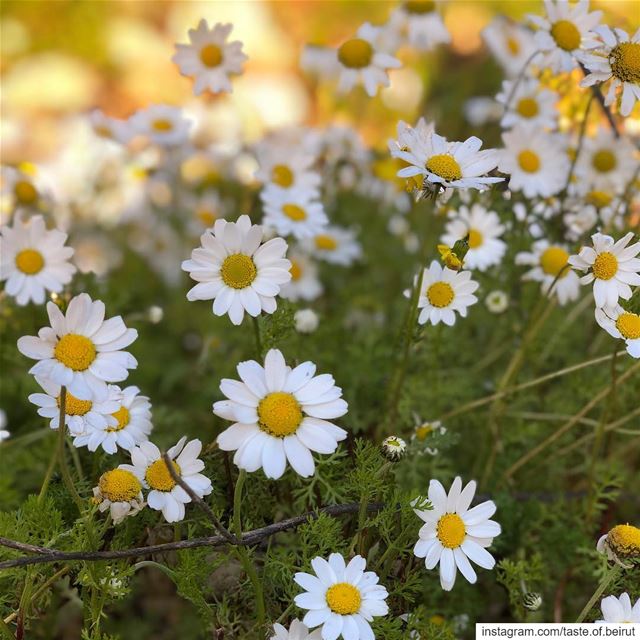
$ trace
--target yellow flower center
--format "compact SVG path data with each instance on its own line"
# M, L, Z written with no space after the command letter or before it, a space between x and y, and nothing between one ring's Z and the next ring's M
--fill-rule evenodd
M534 152L530 150L522 150L518 155L518 162L521 169L526 172L530 173L534 173L538 171L540 167L540 160L538 155Z
M199 221L204 225L208 227L213 226L216 220L216 216L215 212L205 208L201 208L196 211L196 215Z
M424 14L433 12L435 9L435 2L432 0L409 0L404 3L404 8L408 13L419 14Z
M540 261L540 265L544 273L551 276L556 277L562 272L562 277L568 275L569 270L565 268L568 262L569 254L563 248L555 246L550 246L541 254Z
M438 281L431 285L426 292L427 297L431 305L435 307L442 308L446 307L454 300L454 291L450 284L442 281Z
M32 249L25 249L16 254L15 261L16 267L22 272L28 275L33 275L39 273L44 266L44 259L42 255L39 251Z
M608 173L616 167L617 163L617 159L615 155L612 151L605 149L601 149L594 154L592 158L592 164L593 168L602 173Z
M572 51L578 48L581 42L581 34L575 24L567 20L559 20L552 25L550 32L558 47L566 51Z
M74 371L85 371L92 363L96 357L96 348L92 341L87 337L77 334L66 334L60 338L54 349L54 357L63 364Z
M14 196L18 202L24 205L30 205L35 203L38 197L38 192L31 182L24 180L18 180L14 186Z
M624 338L632 340L640 339L640 315L630 312L624 312L620 314L615 323L617 328Z
M109 139L113 139L113 131L108 126L104 125L98 125L94 127L94 132L100 137Z
M613 48L610 54L610 63L613 75L621 81L636 84L640 83L640 43L625 42L619 44Z
M213 68L219 66L223 58L223 52L216 44L208 44L200 50L200 60L206 67Z
M346 67L356 69L366 68L371 62L373 55L373 49L370 43L363 39L359 38L354 38L343 43L338 50L338 60Z
M483 244L483 237L482 233L474 229L470 229L468 233L469 235L468 240L469 248L472 249L479 247Z
M291 259L291 264L290 271L293 281L299 280L302 275L302 269L298 261Z
M331 236L324 234L320 234L315 237L314 241L317 249L328 251L334 251L337 247L337 241Z
M290 187L293 183L294 177L293 173L289 167L285 165L280 164L276 165L272 168L271 177L272 182L284 188Z
M618 555L627 557L640 556L640 529L628 524L615 526L608 534L607 540L612 548Z
M259 425L262 430L276 437L283 437L295 433L303 418L302 410L297 400L292 394L285 392L273 392L264 397L260 402L258 406Z
M173 124L170 120L166 119L158 119L153 121L152 125L153 129L159 132L167 132L173 130Z
M602 208L607 206L612 202L613 196L607 192L599 191L594 190L588 193L585 199L587 203L594 205L598 208Z
M445 623L445 619L442 615L438 614L435 614L430 617L429 622L432 624L440 626L444 624Z
M117 426L107 428L106 431L111 432L119 431L125 428L129 424L130 418L130 411L125 407L123 406L115 412L111 414L118 422Z
M520 44L517 39L509 36L506 40L506 45L509 52L514 56L518 55L521 49Z
M432 173L442 178L447 181L452 181L459 180L462 176L461 167L454 157L448 154L438 154L429 158L426 163L425 168Z
M227 286L236 289L243 289L249 286L255 279L257 275L257 270L253 261L249 256L242 254L234 254L225 258L220 271L222 279Z
M532 118L539 114L539 109L537 101L533 98L521 98L516 106L516 110L519 115L525 118Z
M593 273L596 278L603 280L609 280L613 278L617 272L618 268L618 261L615 255L609 252L603 252L598 255L595 260L593 266Z
M114 469L104 473L99 480L99 488L102 495L112 502L127 502L136 498L139 494L141 490L141 486L140 482L134 474L127 470L123 469Z
M415 436L418 441L424 441L427 437L433 430L433 427L428 423L424 423L426 424L421 425L415 429Z
M459 547L465 539L466 531L464 523L462 519L458 514L452 513L445 513L439 520L437 524L437 535L438 539L445 548L452 549Z
M301 207L297 205L293 204L285 204L282 208L283 213L292 220L297 222L302 221L306 219L307 215L306 211Z
M326 593L326 600L331 611L340 615L349 615L357 613L360 609L362 598L359 590L354 585L345 582L335 584L328 589Z
M167 492L172 490L177 484L173 479L166 464L163 459L158 459L149 466L146 471L145 476L146 481L151 488L160 491ZM181 473L179 465L175 461L171 461L174 470L179 477Z
M65 414L71 416L83 416L91 410L92 406L92 401L88 400L80 400L78 399L67 391L65 401ZM60 398L59 395L56 399L57 406L60 407Z

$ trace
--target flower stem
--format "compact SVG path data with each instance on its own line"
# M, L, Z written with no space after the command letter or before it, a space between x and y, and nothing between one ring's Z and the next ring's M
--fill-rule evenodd
M575 623L579 623L583 622L587 615L591 610L596 602L602 595L611 582L620 574L621 568L617 565L613 565L602 578L598 587L577 618Z
M257 359L260 361L262 358L263 351L262 344L261 335L258 317L252 317L252 321L254 329L254 334L256 346L257 355Z
M84 507L83 501L76 489L66 461L65 443L66 431L66 401L67 389L63 385L60 392L59 401L60 411L58 431L58 462L61 474L65 485L67 489L81 514Z

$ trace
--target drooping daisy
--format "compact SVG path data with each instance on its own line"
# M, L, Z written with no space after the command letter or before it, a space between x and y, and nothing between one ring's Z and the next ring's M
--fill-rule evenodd
M607 534L600 537L597 543L597 551L607 555L608 559L625 568L631 568L633 560L640 558L640 528L628 524L615 525Z
M297 619L294 619L291 623L288 630L283 626L278 623L274 623L273 628L275 635L271 636L270 640L322 640L321 629L317 629L310 632L306 625L301 622Z
M440 580L443 590L450 591L455 583L457 568L472 585L476 582L477 576L469 560L486 569L492 569L496 561L486 549L501 532L501 528L498 523L490 519L497 509L494 501L486 501L469 510L476 488L476 481L471 481L463 489L461 478L456 476L448 495L440 481L431 480L428 492L428 497L433 509L414 511L425 523L420 530L419 539L414 547L414 553L417 557L425 558L425 566L429 571L439 564Z
M147 137L154 143L162 146L173 147L179 145L187 141L192 122L183 116L182 110L178 107L162 104L155 104L137 112L128 120L133 132Z
M279 235L284 236L292 235L297 239L309 238L321 233L329 222L321 202L315 199L315 192L302 189L294 189L282 190L278 188L268 187L261 192L261 198L263 202L264 212L263 225L274 228Z
M289 257L291 264L290 272L291 276L291 281L281 286L280 297L293 301L303 300L310 301L314 300L322 294L323 288L321 281L319 279L317 265L307 256L303 253L298 251L293 251Z
M302 247L312 255L329 263L344 266L349 266L360 258L362 254L362 250L360 245L356 239L356 234L353 230L333 225L329 225L320 233L309 239L303 240Z
M6 280L5 290L8 295L15 297L17 304L24 305L31 301L37 304L43 304L47 292L59 293L71 280L77 268L69 262L74 252L73 248L66 246L67 234L57 229L47 230L43 216L37 215L24 222L19 214L15 214L12 226L7 225L0 227L0 281Z
M537 79L523 79L518 85L515 81L503 81L501 92L497 94L496 100L505 107L505 113L501 121L501 126L506 129L521 124L528 124L533 126L552 130L557 128L558 112L555 106L558 100L558 94L541 86Z
M98 109L94 109L89 115L89 122L94 132L98 137L108 141L120 144L127 143L131 136L130 126L127 121L121 120L108 116Z
M270 140L265 140L256 146L256 154L259 167L255 175L256 179L266 185L270 184L285 190L294 188L312 191L317 195L321 179L320 175L312 169L317 157L306 149L278 143Z
M98 509L103 512L109 509L114 524L119 524L128 516L135 516L145 505L141 489L142 485L138 478L130 471L126 469L126 465L120 465L119 467L106 472L101 475L97 486L93 488L94 501L99 504Z
M220 389L229 400L217 401L213 406L214 414L235 423L219 435L216 442L223 451L236 451L233 461L240 468L252 473L262 467L267 478L279 479L285 471L287 460L297 474L306 477L313 475L315 466L311 451L324 454L334 453L340 441L346 438L347 432L328 421L344 415L349 407L342 397L342 389L334 384L334 378L329 374L315 375L316 365L308 361L292 369L286 365L282 352L272 348L266 355L264 367L254 360L239 363L237 370L242 382L226 379L221 380Z
M595 313L596 320L600 326L605 329L613 338L625 340L627 352L634 358L640 358L640 315L626 310L618 305L612 309L606 309L596 308Z
M622 238L616 242L613 237L599 233L592 235L593 247L583 247L577 255L570 256L568 261L571 266L580 271L589 272L580 278L580 283L585 285L594 282L593 293L597 307L607 307L612 308L616 306L619 298L626 300L630 299L632 292L630 285L636 286L640 285L640 258L637 257L640 252L640 242L627 246L634 236L631 231Z
M248 58L242 51L242 41L226 42L233 28L231 24L216 24L210 30L206 19L201 19L196 29L190 29L188 33L190 44L176 44L176 52L171 60L179 67L181 74L195 78L194 89L194 95L200 95L205 89L217 94L223 91L232 92L232 87L229 75L234 74L241 74L243 64Z
M597 50L584 57L584 64L590 72L582 82L582 86L590 86L602 82L612 81L605 99L605 104L610 105L616 100L618 88L622 87L621 92L620 114L626 117L630 114L635 104L640 98L640 29L630 38L628 34L620 28L612 29L604 24L594 29L595 33L601 38L602 42Z
M51 326L41 328L37 336L23 336L18 341L18 348L23 355L39 361L30 369L29 373L67 387L68 392L80 400L104 401L108 396L107 383L119 382L126 379L129 370L137 367L137 361L131 354L122 350L131 344L137 337L137 331L126 327L120 315L104 321L105 305L100 301L93 301L88 294L84 293L72 298L64 315L53 301L46 305Z
M397 40L398 44L402 44L401 34L407 39L409 45L420 51L427 51L433 49L439 44L445 44L451 42L451 36L444 23L440 14L437 9L437 3L433 0L408 0L400 4L389 16L385 29L398 34Z
M572 5L566 0L545 0L546 17L534 15L528 15L529 20L538 28L534 36L535 44L545 54L536 60L536 63L555 72L568 72L577 66L577 62L583 60L586 51L597 46L598 42L592 30L597 26L602 16L602 11L596 11L589 13L589 0L580 0Z
M173 479L158 447L150 441L145 441L131 451L132 465L120 465L121 468L132 472L145 488L149 489L146 502L153 509L161 511L167 522L175 522L185 519L185 504L191 502L190 496ZM204 463L198 458L203 445L198 438L187 442L187 437L182 437L175 446L171 447L167 452L176 473L200 498L212 492L211 480L200 473L204 468Z
M270 314L276 310L276 297L280 291L280 287L291 279L291 262L285 258L287 243L281 238L272 238L263 244L263 227L252 224L248 215L241 215L235 223L217 219L212 230L205 232L201 237L201 246L193 251L191 259L182 262L182 269L189 272L192 279L198 282L187 294L187 300L213 300L213 313L218 316L228 314L233 324L238 325L242 323L245 311L254 318L263 311Z
M401 67L401 62L396 58L378 49L377 41L380 31L380 27L375 27L369 23L364 23L358 30L355 37L344 42L337 50L337 58L338 88L340 92L348 92L358 85L363 85L367 94L372 98L377 94L379 86L388 87L390 83L387 70Z
M314 558L310 563L316 575L300 572L295 574L294 581L306 591L295 597L295 602L300 608L307 609L303 622L311 628L321 626L323 640L335 640L340 637L346 640L373 640L374 636L369 623L376 617L386 615L389 609L385 601L388 596L386 588L378 584L379 579L375 572L366 571L366 560L358 554L346 564L343 556L337 553L332 553L327 560L320 557Z
M559 134L545 133L534 127L521 125L501 134L505 147L501 152L498 168L501 172L510 174L509 188L513 191L522 191L526 198L532 198L536 196L549 197L561 191L565 186L570 168L570 163L565 138Z
M492 211L488 211L481 204L475 203L470 208L462 204L447 225L440 241L452 247L456 241L464 239L468 235L469 249L464 258L464 266L470 269L487 270L490 266L500 264L506 250L506 243L500 239L505 230L497 214Z
M507 293L501 290L494 290L487 294L485 298L485 304L490 312L494 314L502 314L509 307L509 299Z
M517 76L525 70L525 66L536 50L532 32L513 21L509 20L502 16L498 16L483 30L482 36L486 44L497 61L503 68L507 76L512 77Z
M530 270L523 275L523 280L531 280L541 282L541 290L543 294L556 296L560 305L564 305L568 302L575 300L579 297L580 289L580 281L578 276L569 266L569 251L565 245L551 243L544 238L533 243L531 252L521 252L516 255L515 264L531 266ZM554 290L550 293L550 289L555 281Z
M423 279L417 307L421 309L418 319L419 324L424 324L428 322L435 325L442 321L446 325L451 326L455 325L455 312L459 313L462 317L466 317L468 307L477 302L477 298L473 293L480 285L471 279L471 273L467 271L455 271L440 265L435 259L428 268L424 269ZM410 291L405 291L405 296L410 298Z
M604 618L595 622L599 624L616 623L640 623L640 597L632 607L628 593L623 593L619 598L613 595L603 598L601 602L601 608Z

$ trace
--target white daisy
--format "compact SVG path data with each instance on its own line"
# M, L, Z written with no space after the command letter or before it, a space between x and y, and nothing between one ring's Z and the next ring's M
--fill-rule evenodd
M298 333L309 334L315 332L319 325L319 318L315 311L311 309L298 309L294 315L294 328Z
M451 42L451 36L444 23L440 14L437 9L437 3L433 0L409 0L400 4L391 14L384 28L397 35L395 39L399 45L405 37L409 45L420 51L428 51L434 48L439 44L445 44Z
M303 189L291 189L285 190L269 186L260 193L264 209L263 226L274 228L279 235L284 236L292 235L297 239L310 238L320 233L329 222L321 202L315 199L315 192Z
M599 233L592 235L593 247L583 247L578 254L570 256L568 261L571 266L580 271L589 271L579 279L582 285L594 282L593 293L597 307L616 307L619 298L626 300L631 299L632 291L630 285L636 286L640 285L640 258L637 257L640 252L640 242L627 246L634 236L631 231L617 242L610 236Z
M487 294L485 298L485 303L489 311L494 314L502 314L509 307L509 299L507 293L501 290L494 290Z
M600 624L609 623L640 623L640 597L632 607L630 598L627 593L623 593L619 598L613 595L603 598L601 602L601 608L604 619L595 621Z
M390 83L387 70L401 67L401 62L396 58L380 50L377 41L381 29L366 22L358 30L355 37L344 42L337 50L338 91L345 93L350 91L357 85L363 85L367 94L372 98L377 94L379 86L388 87Z
M133 132L147 137L154 143L162 146L173 147L179 145L187 141L192 122L184 117L181 108L157 103L137 112L128 120Z
M375 572L366 571L366 559L357 555L346 564L342 554L332 553L327 560L320 557L314 558L310 563L316 575L300 572L295 574L294 581L306 591L295 597L295 602L301 609L307 609L303 622L311 628L321 626L323 640L335 640L340 637L346 640L374 640L374 635L369 623L376 617L387 615L389 608L385 601L388 596L386 588L378 584L379 579Z
M438 261L433 260L428 269L424 269L422 285L418 302L418 308L421 309L418 319L419 324L424 324L428 322L436 326L440 321L449 326L453 326L455 322L455 312L459 313L462 317L466 317L468 307L477 302L477 298L473 293L480 285L471 279L471 273L467 271L455 271L440 265ZM409 298L411 293L408 289L404 295ZM419 279L416 275L414 283Z
M296 147L270 140L265 140L258 144L255 150L259 168L255 174L256 179L265 184L271 184L282 189L298 188L313 191L316 196L321 180L320 175L312 169L316 161L316 156L303 147Z
M296 619L294 619L291 623L288 630L283 626L277 623L274 623L273 628L275 635L271 636L270 640L322 640L321 629L310 631L305 624Z
M633 358L640 358L640 315L626 310L619 305L611 309L595 308L595 318L599 325L604 329L613 337L617 339L621 339L625 341L627 351Z
M555 106L558 100L558 94L541 86L538 79L522 79L522 82L504 80L501 91L497 94L496 100L505 107L505 112L500 123L502 127L508 129L519 124L527 124L541 128L556 129L559 114Z
M158 447L148 440L131 450L132 465L120 465L120 469L125 469L132 472L146 489L150 489L147 496L147 504L153 509L161 511L167 523L182 521L185 515L185 504L191 502L191 497L173 479ZM204 464L198 457L203 446L199 438L187 442L187 437L182 437L175 446L171 447L167 452L175 472L190 488L200 498L212 492L211 480L200 473L204 468Z
M339 442L346 438L347 432L328 421L344 415L349 407L342 397L342 389L334 384L334 378L329 374L315 375L316 365L308 361L292 369L287 365L281 352L274 348L267 353L263 367L254 360L239 363L237 370L242 382L226 379L221 380L220 389L229 400L217 401L213 406L214 414L235 423L219 435L216 442L223 451L236 451L233 461L240 468L252 473L262 467L267 478L279 479L283 474L288 460L294 471L305 478L314 474L315 466L311 451L324 454L334 453Z
M147 396L141 396L139 388L134 386L130 386L122 390L114 385L110 387L110 393L113 389L119 406L111 415L112 420L107 423L91 424L89 429L74 439L74 446L79 447L86 446L91 452L96 451L100 446L108 454L115 454L118 447L125 450L130 451L135 446L147 441L152 428L151 419L151 404Z
M445 232L441 238L441 242L452 248L456 241L463 239L468 235L469 249L464 258L464 266L470 269L487 270L490 266L499 264L506 251L506 243L500 239L505 230L497 214L493 211L487 211L485 207L477 203L469 207L462 205L453 215L452 219L447 222Z
M544 295L555 295L562 306L571 301L578 299L580 291L580 281L578 276L569 266L569 251L565 245L551 243L544 238L533 243L531 252L519 252L515 258L515 264L534 267L523 275L523 280L529 280L541 282L541 289ZM549 294L550 289L555 281L554 290Z
M0 227L0 281L6 280L5 292L16 299L17 304L24 305L31 301L37 304L43 304L47 292L60 293L64 286L70 282L77 268L69 262L74 252L73 248L66 246L67 234L57 229L47 230L44 219L41 215L37 215L24 222L19 214L15 214L12 226L7 225Z
M612 104L616 99L618 88L622 88L620 93L621 101L619 112L622 116L629 116L635 104L640 98L640 29L630 38L628 34L620 28L612 29L605 24L594 29L595 33L603 40L598 50L584 57L584 64L590 72L582 82L582 86L591 86L597 83L611 81L605 100L606 105Z
M124 144L128 142L131 136L131 132L128 122L107 116L100 109L95 109L89 115L89 122L93 131L98 137L108 141L120 144Z
M295 302L299 300L311 301L316 299L323 293L323 286L318 276L318 269L316 264L305 254L294 250L289 257L291 264L290 272L291 274L291 280L287 283L282 285L280 293L281 297Z
M329 263L344 266L349 266L354 262L360 259L362 252L361 246L356 239L356 234L353 230L333 225L329 225L320 233L309 239L302 242L302 247L312 255Z
M425 523L419 531L419 538L414 547L414 553L417 557L425 558L425 566L429 571L440 563L440 581L443 589L449 591L453 588L458 569L472 585L476 582L477 576L469 560L486 569L492 569L496 561L486 549L501 532L501 528L498 523L490 519L497 509L494 501L485 501L469 510L476 488L476 481L471 481L463 489L461 478L456 476L448 493L438 480L431 480L428 492L428 498L433 508L429 510L414 510Z
M40 179L34 166L28 164L24 166L20 165L18 169L10 166L1 166L1 186L2 205L0 212L10 211L12 212L20 209L35 210L42 210L52 204L51 194L47 190Z
M204 191L199 195L191 197L187 202L187 209L192 212L192 216L189 220L188 227L191 232L200 236L206 230L212 228L216 220L220 219L225 217L227 208L221 199L217 191L210 189Z
M580 0L572 5L566 0L545 0L546 17L534 15L528 15L529 20L539 29L535 32L534 40L537 47L545 56L535 61L539 64L556 72L568 72L577 66L577 62L584 59L585 51L597 46L598 42L592 30L596 27L602 16L602 11L596 11L589 13L589 0Z
M248 58L242 51L242 41L226 42L233 28L231 24L217 24L209 30L207 20L201 19L196 29L190 29L188 33L190 44L176 44L176 52L171 60L179 67L181 74L195 78L194 89L194 94L199 95L206 89L213 93L217 93L225 91L232 92L232 87L229 76L233 74L241 74L243 64Z
M98 508L102 513L108 509L115 525L123 521L125 517L136 515L145 505L142 493L142 486L140 480L131 471L127 470L126 465L122 465L117 468L103 473L99 479L98 486L93 488L94 501L98 504Z
M213 300L213 313L218 316L228 314L233 324L238 325L242 323L245 311L252 317L258 317L262 311L271 315L277 308L275 297L280 293L280 286L291 280L291 262L285 258L287 243L281 238L272 238L263 244L263 227L252 224L248 215L241 215L235 223L217 219L212 230L205 232L201 237L201 246L192 252L192 259L182 262L182 269L189 272L192 279L198 282L187 294L187 300Z
M51 326L41 328L37 336L23 336L18 341L18 348L23 355L39 361L30 369L29 373L67 387L68 391L79 400L104 401L108 396L107 383L120 382L128 377L128 369L137 368L137 360L130 354L122 350L131 344L137 337L137 331L126 327L120 315L104 321L105 305L100 301L92 301L88 294L84 293L72 298L64 315L53 301L46 305Z
M519 76L536 50L533 33L519 24L502 16L497 16L486 26L482 32L483 39L497 61L503 68L507 76L512 77Z
M513 191L522 191L526 198L531 198L537 196L548 197L561 191L565 186L570 168L570 162L565 138L559 134L545 133L534 127L521 125L503 133L502 137L505 147L501 152L498 168L501 172L510 174L509 188Z

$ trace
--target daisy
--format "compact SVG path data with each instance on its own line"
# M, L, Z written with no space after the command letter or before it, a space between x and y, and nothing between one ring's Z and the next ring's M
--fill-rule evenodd
M216 190L206 190L199 195L191 198L188 203L188 208L193 214L189 221L188 225L191 232L200 236L202 232L213 227L215 221L225 217L226 213L226 207Z
M277 623L274 623L273 628L275 635L271 636L270 640L322 640L321 629L310 632L306 625L296 619L291 622L288 630L283 626Z
M619 565L626 568L630 568L634 565L624 561L632 560L640 558L640 528L627 524L615 525L608 533L600 537L597 544L597 551L604 554Z
M322 232L309 239L303 240L302 247L312 255L329 263L344 266L349 266L360 258L362 254L362 250L360 245L356 239L356 235L354 231L346 228L331 225L326 227Z
M384 29L397 34L396 41L400 40L401 35L405 35L409 45L420 51L428 51L434 48L439 44L448 44L451 40L451 36L444 23L441 16L437 10L437 3L432 0L410 0L403 3L391 13Z
M157 103L137 112L128 120L133 133L148 137L152 142L161 146L173 147L182 144L188 140L191 121L183 117L182 109L176 107Z
M640 242L627 246L634 236L631 231L617 242L610 236L599 233L592 235L593 247L583 247L577 255L570 256L568 262L574 269L589 272L580 278L580 283L585 285L594 282L593 291L596 307L616 307L619 298L626 300L630 299L632 294L630 285L640 285L640 258L637 257L640 252Z
M495 290L486 295L485 303L489 311L494 314L502 314L509 307L509 299L507 293L501 290Z
M93 488L94 502L98 505L98 509L103 512L109 509L114 524L119 524L128 516L135 516L145 505L142 493L142 486L138 478L130 471L125 468L125 464L117 468L103 473L99 479L98 486Z
M317 314L311 309L300 309L294 313L294 328L298 333L307 334L315 332L319 325L319 319Z
M543 294L556 296L560 305L564 306L568 302L578 299L580 290L580 281L578 276L569 266L569 251L565 245L551 243L543 238L533 243L531 252L519 252L515 258L515 264L533 267L523 275L523 280L530 280L540 282ZM552 284L555 288L550 292Z
M565 186L570 168L570 160L567 154L565 138L559 134L544 133L535 127L520 125L503 133L502 137L505 147L502 151L498 167L501 172L510 174L509 188L513 191L522 191L526 198L532 198L536 196L549 197L561 191Z
M316 161L316 156L303 146L298 147L269 140L265 140L256 146L256 155L259 168L255 174L256 179L266 185L270 184L284 190L296 188L312 191L317 195L321 179L320 175L312 169Z
M482 37L494 57L504 70L507 76L512 77L518 76L523 70L536 50L532 32L518 24L499 15L482 31Z
M386 615L390 609L385 601L388 596L386 588L378 584L379 579L375 572L366 571L366 560L358 554L346 564L342 554L332 553L327 560L319 556L310 561L315 575L301 572L295 574L294 581L306 591L295 597L295 602L301 609L307 609L303 622L311 628L321 626L323 640L335 640L341 636L345 640L373 640L374 636L369 623L376 617Z
M605 99L606 106L612 104L616 99L618 88L622 88L620 94L621 98L620 115L629 116L636 102L640 99L640 29L630 38L626 32L617 28L613 30L605 24L594 29L595 33L603 40L598 50L584 57L584 64L590 72L582 82L582 86L591 86L595 84L612 80Z
M556 72L568 72L577 66L577 62L584 59L585 51L597 46L598 42L592 30L597 26L602 16L602 11L596 11L589 13L589 0L580 0L572 5L566 0L545 0L546 17L528 15L529 20L539 29L535 32L534 40L537 48L544 53L544 57L538 62L545 68L549 68Z
M51 197L36 178L35 174L36 170L32 165L21 166L17 168L2 165L2 212L6 207L10 212L19 209L41 209L46 204L51 204Z
M616 305L613 309L606 309L596 308L595 313L596 320L600 326L605 329L613 338L625 340L627 352L634 358L640 358L640 315L623 309L620 305Z
M406 441L398 436L393 435L385 438L382 443L381 448L384 456L391 461L396 461L402 458L406 451L407 446Z
M223 451L236 451L233 461L240 468L252 473L262 467L267 478L279 479L283 474L288 460L295 472L305 478L314 474L315 466L311 451L324 454L334 453L339 442L346 438L347 432L328 421L345 415L349 407L342 397L342 389L334 384L334 378L329 373L315 376L316 365L308 361L292 369L286 365L282 352L272 348L266 355L264 367L255 361L247 361L239 363L237 370L242 382L226 379L221 380L220 391L229 399L216 402L213 406L214 414L235 423L219 435L216 442Z
M217 24L209 30L207 20L201 19L196 29L190 29L188 33L190 44L175 44L177 52L171 59L179 67L181 74L195 78L194 89L194 95L200 95L206 88L213 93L217 93L225 91L232 92L232 86L229 78L230 74L241 74L243 64L248 58L242 51L243 44L239 41L226 42L233 28L231 24Z
M107 383L123 381L128 375L128 369L137 368L137 360L130 354L122 350L137 338L137 331L126 327L120 316L104 320L105 306L102 301L93 301L88 294L84 293L71 299L65 315L52 301L46 305L51 326L41 328L37 336L23 336L18 341L18 349L23 355L39 361L28 371L34 375L66 387L71 394L80 400L105 401L108 396Z
M425 523L420 530L419 539L414 547L414 553L417 557L425 558L425 566L429 570L440 564L440 581L443 589L449 591L454 587L457 570L473 585L478 578L469 560L486 569L492 569L496 561L486 549L501 532L501 528L498 523L490 519L497 509L494 501L485 501L469 510L476 488L475 480L470 482L463 489L461 478L456 477L447 496L444 486L437 480L431 480L428 492L428 498L433 508L429 510L413 510Z
M258 317L262 311L269 314L273 313L277 306L275 298L280 292L280 286L291 280L291 262L285 258L287 243L281 238L272 238L263 244L263 227L252 224L248 215L241 215L235 223L217 219L212 230L205 232L201 237L201 246L192 252L192 259L182 262L182 269L189 272L192 279L198 282L187 294L187 300L214 300L212 308L216 316L228 315L234 325L241 325L246 310L251 317Z
M158 447L147 440L131 450L132 465L120 465L120 469L125 469L133 473L145 488L150 490L147 496L147 503L152 509L162 511L164 517L168 523L182 521L185 515L185 504L191 502L191 497L173 479ZM190 488L194 493L200 497L210 494L212 490L211 480L200 473L204 468L204 464L198 457L203 446L199 438L187 442L186 436L180 439L177 444L169 449L167 453L172 462L173 470Z
M464 258L464 266L470 269L477 269L485 272L489 267L500 263L506 251L506 243L500 239L505 230L497 214L492 211L488 211L481 205L476 203L469 207L462 205L446 225L445 231L440 240L447 245L453 247L457 240L461 240L468 236L469 249Z
M6 280L5 292L16 299L17 304L22 306L31 301L37 304L44 303L47 292L59 293L71 280L77 268L69 262L74 252L73 248L65 246L68 235L57 229L47 230L44 219L41 215L37 215L24 222L19 214L15 214L12 226L5 225L0 228L0 281Z
M134 386L130 386L122 390L114 385L110 386L110 392L114 390L118 403L118 409L111 413L111 420L106 424L91 425L89 429L74 439L74 446L78 447L87 446L90 452L96 451L100 446L108 454L115 454L118 447L128 451L132 450L135 446L147 441L152 428L151 419L151 405L147 396L141 396L139 388Z
M321 202L315 200L315 192L302 189L294 189L282 190L278 188L268 187L260 193L265 214L262 222L264 226L274 228L279 235L284 236L292 235L299 240L312 237L320 233L329 222Z
M417 306L421 311L418 318L419 324L431 323L436 326L440 321L449 326L453 326L455 322L455 312L457 311L462 317L466 317L468 307L477 302L477 298L473 293L480 285L471 279L471 273L467 271L454 271L441 265L434 259L428 269L424 268L422 285ZM404 295L409 298L411 293L408 289ZM414 279L417 283L418 276Z
M541 128L552 129L557 129L558 112L555 106L558 100L558 94L541 86L537 79L524 79L519 83L507 80L503 82L501 92L497 94L496 100L505 107L505 113L501 121L501 127L508 129L519 124L527 124Z
M379 86L388 87L390 83L387 70L401 67L401 62L396 58L378 49L377 40L380 34L380 29L366 22L358 30L355 37L344 42L337 50L337 56L338 90L343 93L349 92L357 85L362 84L370 98L377 94Z
M126 121L121 120L107 116L100 109L95 109L89 115L89 122L93 131L98 137L108 141L120 144L127 143L131 136L130 127Z
M640 599L638 599L632 607L630 598L628 593L624 593L618 598L614 595L603 598L601 602L601 608L604 619L595 621L599 624L608 623L640 623Z
M289 257L291 264L290 272L291 274L291 280L287 283L282 285L280 293L281 297L295 302L299 300L311 301L316 299L323 293L323 287L318 277L318 270L317 266L308 256L298 251L293 251Z

